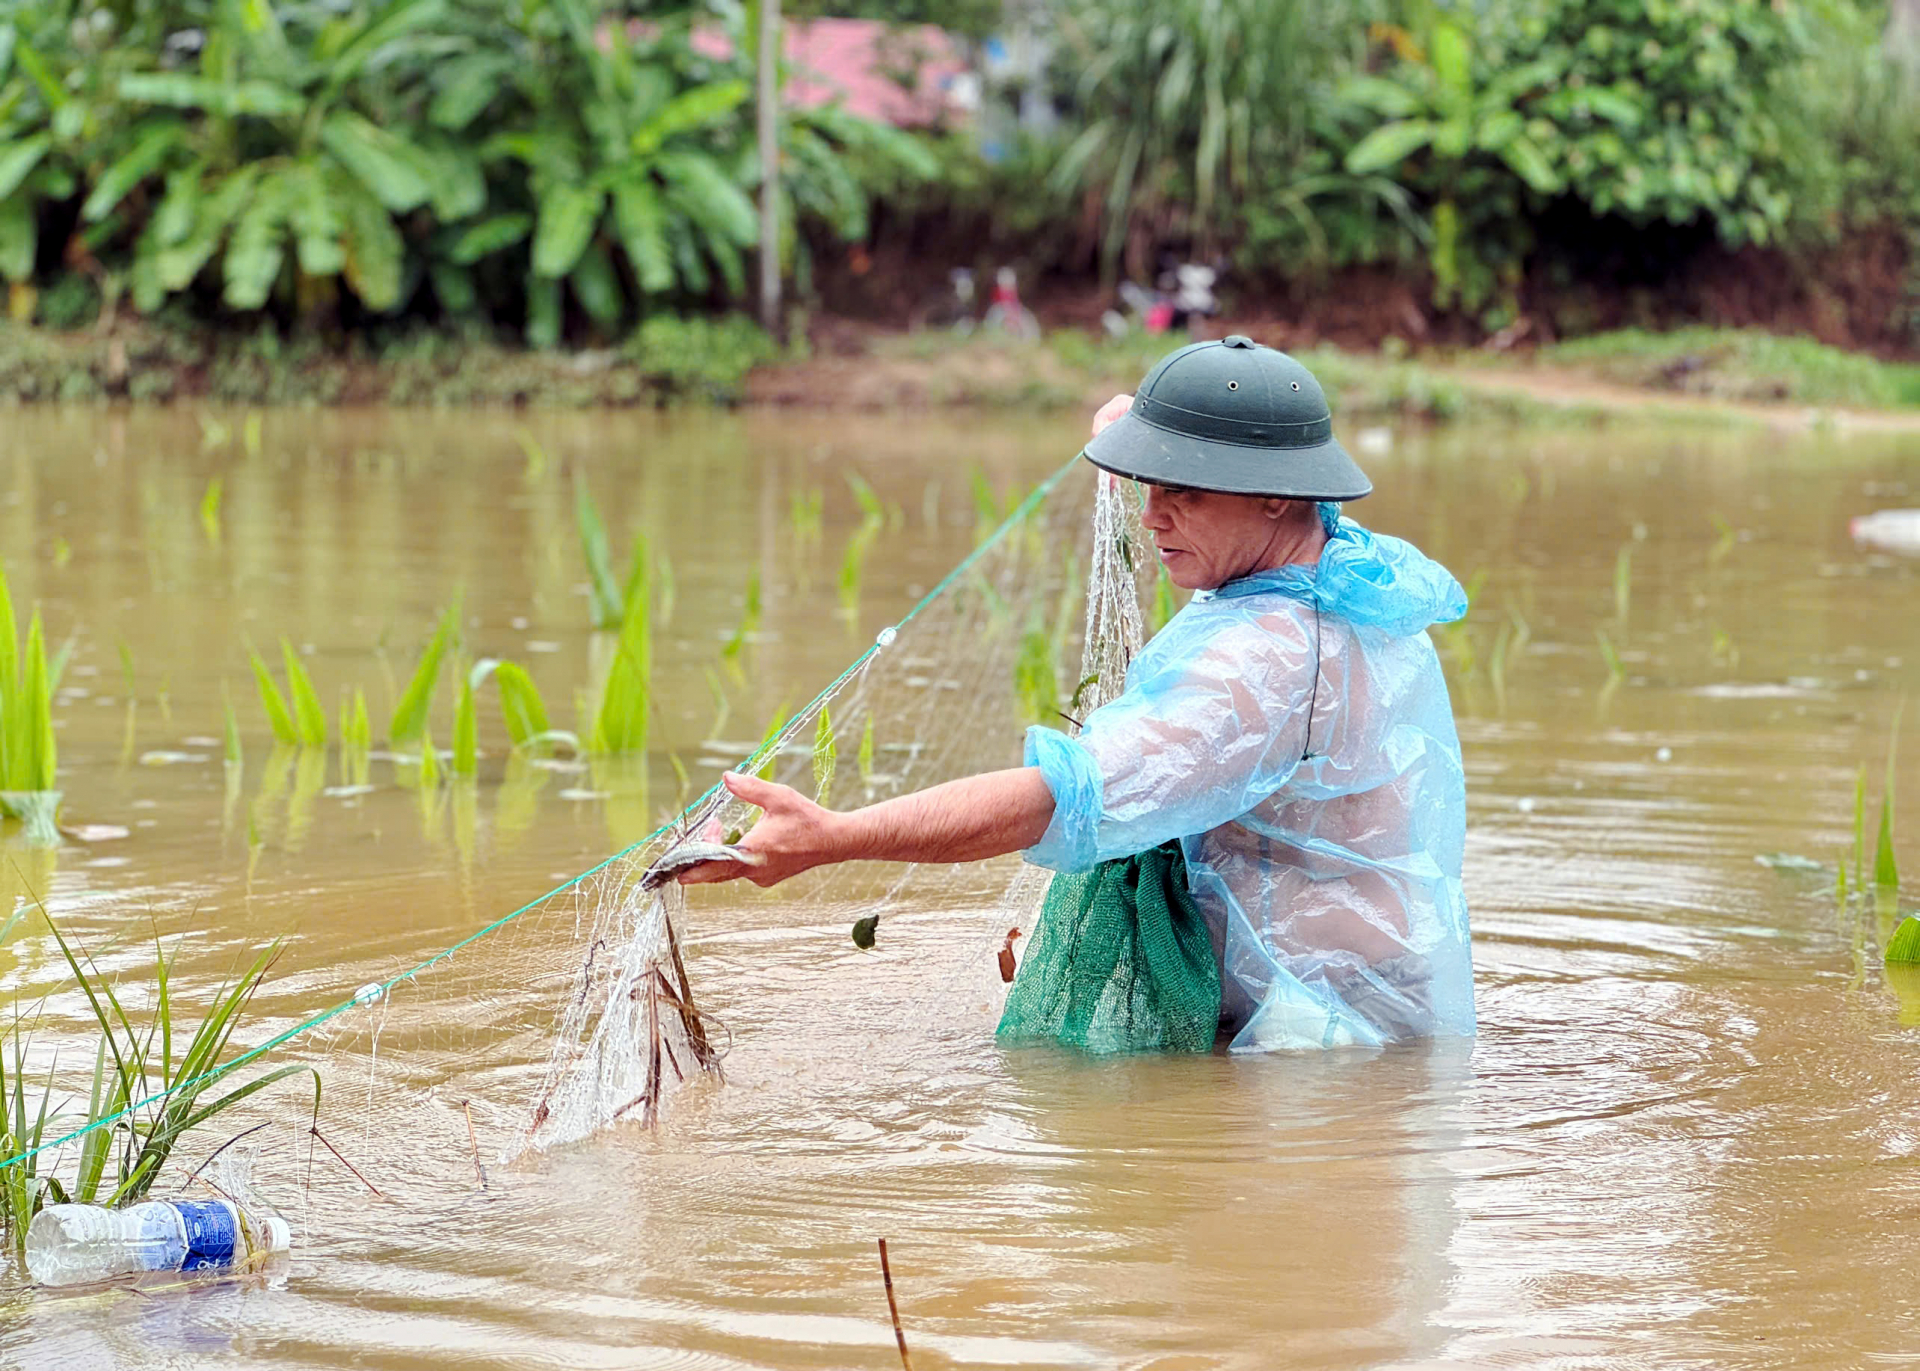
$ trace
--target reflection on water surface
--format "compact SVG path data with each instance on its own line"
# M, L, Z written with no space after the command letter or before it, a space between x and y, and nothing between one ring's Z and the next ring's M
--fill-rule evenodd
M392 1199L378 1201L288 1135L269 1158L305 1231L283 1272L161 1295L5 1296L0 1359L13 1366L887 1367L895 1360L872 1240L887 1235L915 1366L1336 1367L1466 1365L1856 1366L1920 1353L1907 1218L1920 1115L1914 1022L1878 971L1874 919L1837 912L1830 881L1755 863L1780 850L1830 862L1849 846L1855 766L1878 777L1896 701L1920 680L1917 564L1851 546L1851 515L1920 500L1920 459L1896 441L1606 429L1403 436L1358 514L1483 580L1472 623L1446 640L1470 774L1469 881L1483 1031L1474 1043L1321 1057L1094 1062L993 1047L989 960L1003 932L964 877L942 901L891 916L874 956L846 946L847 908L742 891L700 896L689 922L700 983L735 1036L725 1088L683 1094L655 1137L631 1129L476 1182L454 1099L418 1100L419 1149L362 1107L393 1062L456 1055L472 1021L528 992L529 940L477 944L446 971L329 1042L373 1059L327 1106L329 1135ZM334 413L225 416L20 412L7 419L0 530L14 589L77 642L57 713L68 823L122 826L17 863L106 966L142 974L152 929L187 934L179 977L205 994L241 949L290 933L262 1026L277 1029L451 943L648 831L680 792L670 753L700 786L755 739L774 708L806 697L964 554L975 534L969 463L1005 487L1048 473L1074 445L1077 421L772 415L526 417L546 464L530 463L517 418ZM527 662L564 727L591 660L570 477L582 473L618 542L643 527L673 565L676 607L656 638L660 703L651 766L558 771L487 756L477 785L425 802L376 762L372 792L343 785L335 761L271 755L244 652L293 640L328 706L360 684L381 722L439 608L462 595L471 652ZM7 999L47 1005L55 1036L79 1014L47 939L25 921L0 946ZM843 550L861 517L846 472L857 468L890 510L844 617ZM766 603L739 680L708 681L757 568ZM223 684L245 723L246 768L232 791L220 759ZM1018 732L981 728L981 764L1017 757ZM213 531L200 513L214 477L223 484ZM1911 745L1901 784L1920 795Z

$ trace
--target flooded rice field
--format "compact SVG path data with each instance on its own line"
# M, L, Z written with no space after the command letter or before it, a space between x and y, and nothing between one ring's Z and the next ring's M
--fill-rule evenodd
M329 1063L319 1129L366 1181L313 1149L300 1087L260 1113L261 1188L295 1223L292 1258L243 1278L61 1295L0 1281L0 1366L49 1367L886 1368L899 1361L873 1244L888 1237L901 1320L916 1368L1850 1367L1919 1363L1920 1006L1882 973L1883 912L1835 901L1833 864L1851 854L1857 768L1876 811L1898 704L1920 695L1920 562L1854 546L1852 516L1920 502L1920 447L1898 438L1573 426L1556 430L1401 433L1367 461L1379 492L1351 512L1415 541L1477 587L1471 620L1442 634L1469 771L1468 867L1482 1032L1470 1043L1305 1056L1097 1061L994 1046L1006 863L946 877L889 919L873 953L851 947L858 887L695 892L682 927L695 984L731 1037L725 1086L682 1091L656 1131L627 1125L509 1166L499 1161L538 1051L489 1017L554 1001L549 940L575 936L562 911L490 931L379 1004L302 1031L260 1060ZM1051 473L1079 444L1083 420L968 416L251 414L10 412L0 424L0 545L16 603L73 646L54 710L66 841L4 851L0 1004L41 1021L35 1061L92 1069L87 1011L26 888L140 1005L159 937L173 947L177 1005L202 1006L259 945L286 943L237 1046L251 1047L450 947L644 836L842 668L974 546L980 485L1001 500ZM363 784L334 751L274 751L247 655L292 643L332 724L345 692L365 691L377 744L438 616L457 602L465 655L525 665L564 730L599 664L576 517L577 481L593 492L620 567L636 530L664 560L647 755L574 767L509 757L492 684L480 691L479 776L431 786L376 752ZM900 669L927 702L915 738L881 737L875 767L938 741L948 767L1013 764L1021 742L1006 683L958 621ZM1896 768L1906 814L1920 804L1920 704ZM1920 906L1920 822L1905 820L1896 847ZM183 1172L239 1129L216 1122L181 1146ZM244 760L225 763L225 700L233 700ZM430 731L450 746L454 706L444 686Z

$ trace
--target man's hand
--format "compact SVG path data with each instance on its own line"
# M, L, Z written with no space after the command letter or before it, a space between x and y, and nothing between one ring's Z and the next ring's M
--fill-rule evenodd
M832 843L835 821L840 817L791 788L741 773L727 772L722 780L734 797L760 808L764 815L736 846L761 856L762 863L752 866L730 861L704 862L680 871L676 878L681 884L715 883L744 878L765 888L824 863L841 859Z
M1133 398L1131 394L1121 394L1114 397L1099 409L1092 422L1092 433L1095 437L1105 428L1128 412Z

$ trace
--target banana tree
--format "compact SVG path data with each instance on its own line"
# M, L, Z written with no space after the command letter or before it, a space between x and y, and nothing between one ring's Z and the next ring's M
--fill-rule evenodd
M1490 265L1462 252L1461 201L1484 210L1486 199L1511 200L1515 181L1542 196L1561 190L1562 178L1539 140L1554 136L1550 125L1537 131L1527 118L1527 101L1549 88L1551 73L1536 63L1503 70L1483 84L1475 81L1471 40L1464 28L1449 19L1435 18L1423 43L1402 29L1390 30L1398 60L1392 77L1352 77L1339 88L1341 101L1384 119L1348 151L1344 165L1351 174L1397 173L1416 158L1425 164L1404 178L1431 188L1435 196L1431 252L1436 304L1446 309L1457 302L1473 308L1485 302L1497 274ZM1510 277L1518 268L1517 250L1506 264ZM1504 222L1520 223L1518 214L1502 214ZM1503 174L1489 178L1488 169L1499 169Z
M117 95L137 114L111 161L96 177L80 213L87 222L100 222L158 177L164 186L135 246L131 277L135 306L152 311L169 295L184 290L218 257L225 303L238 310L259 309L283 282L304 302L342 282L370 310L389 311L402 303L406 245L399 218L429 205L442 220L475 214L487 197L479 159L449 138L415 136L391 126L402 94L391 86L425 64L402 59L441 50L454 38L436 30L449 16L445 0L397 0L373 10L216 0L194 69L135 71L119 78Z
M738 78L696 81L702 64L688 46L684 28L632 32L590 0L549 0L522 10L519 25L528 60L514 62L479 53L449 73L429 113L448 133L462 131L488 108L501 82L526 114L503 116L504 129L482 142L479 155L491 165L511 164L524 175L530 202L457 226L435 278L461 293L456 273L531 238L527 283L527 335L536 346L552 346L559 337L565 294L600 327L610 330L641 310L647 299L672 293L704 294L716 277L735 293L744 288L744 250L758 240L755 211L740 182L738 156L730 153L749 88Z
M113 89L122 74L146 59L148 32L119 32L113 12L75 0L7 5L0 17L0 276L22 288L31 280L42 246L40 238L46 209L77 194L81 170L120 133L121 111ZM104 237L114 226L95 224L90 238Z

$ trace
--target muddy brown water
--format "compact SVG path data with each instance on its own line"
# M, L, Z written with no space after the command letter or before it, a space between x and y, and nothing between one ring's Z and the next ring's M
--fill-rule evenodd
M394 1104L349 1081L326 1101L324 1128L392 1198L375 1199L323 1163L285 1203L298 1228L293 1260L264 1275L154 1291L0 1292L0 1364L25 1367L885 1368L898 1362L872 1242L886 1235L915 1367L1869 1366L1919 1361L1920 1002L1903 1003L1879 969L1880 917L1835 907L1831 875L1773 870L1755 856L1784 851L1831 864L1849 845L1855 767L1877 797L1896 705L1920 686L1920 565L1852 546L1850 515L1920 501L1920 449L1909 439L1610 426L1396 435L1359 516L1486 580L1468 633L1446 644L1470 778L1468 870L1482 1027L1476 1040L1376 1054L1094 1062L994 1047L991 1008L941 979L956 957L988 963L1002 930L962 881L866 957L847 946L844 908L739 892L703 895L688 915L696 972L735 1035L727 1086L689 1098L656 1135L625 1127L477 1182L456 1150L414 1151ZM707 782L714 703L707 681L757 565L766 609L721 733L750 741L777 703L805 698L969 548L971 463L1001 484L1039 479L1073 449L1079 420L966 416L262 414L26 411L0 419L0 542L15 592L76 643L57 713L66 822L127 828L9 863L126 985L151 972L150 932L183 938L176 974L184 1000L203 999L244 948L290 938L264 1006L275 1030L446 946L643 834L674 798L670 749ZM437 610L461 591L473 651L528 662L563 727L591 656L569 477L588 476L617 542L644 526L674 567L675 615L656 641L662 705L646 794L597 774L508 775L490 717L478 787L430 807L377 761L371 793L341 793L335 767L275 769L244 650L297 644L331 713L343 684L363 684L380 720ZM515 990L515 943L455 958L451 994L395 1003L376 1052L459 1053L464 1013ZM75 1002L44 930L27 916L0 942L0 988L22 1013L46 999L41 1047L91 1062ZM846 469L901 510L873 545L852 626L836 614L839 555L857 518ZM233 796L220 758L223 686L239 707L247 761ZM824 490L821 538L796 533L790 499ZM1920 801L1920 744L1900 764L1907 813ZM1012 732L980 741L982 764L1018 757ZM1908 820L1899 855L1920 878L1920 825ZM1617 645L1625 677L1610 687L1595 632ZM1631 586L1623 622L1613 584L1623 547ZM218 539L198 511L219 477ZM262 1149L305 1156L295 1128ZM118 647L133 661L132 724Z

